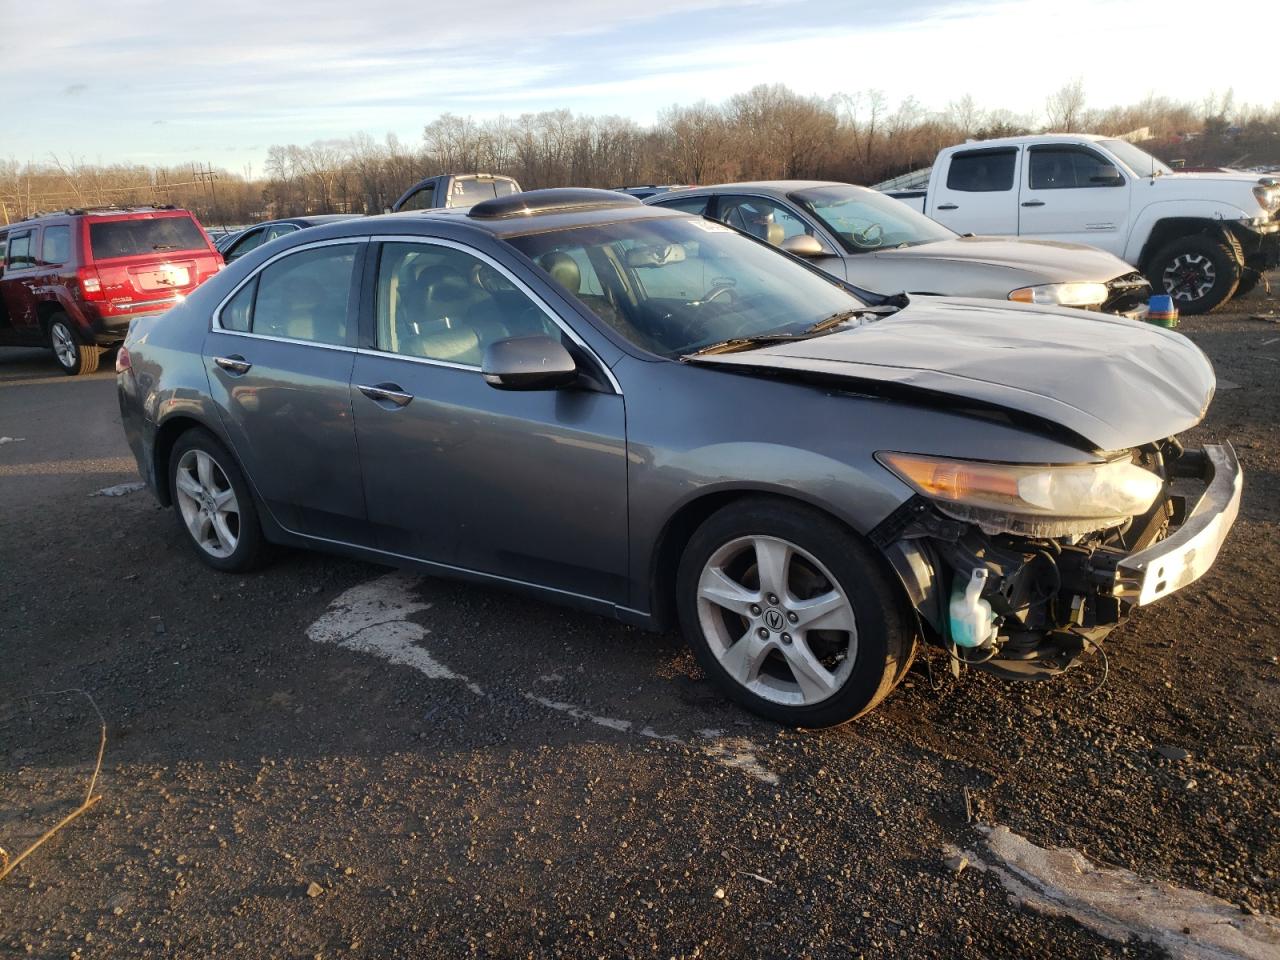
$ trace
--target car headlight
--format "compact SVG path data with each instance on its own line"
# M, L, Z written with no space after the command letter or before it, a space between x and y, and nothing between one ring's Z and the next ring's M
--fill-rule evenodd
M1101 306L1108 298L1108 289L1105 283L1095 282L1067 282L1024 287L1013 290L1008 296L1009 300L1026 303L1059 305L1081 307Z
M1270 182L1258 183L1253 188L1253 192L1261 207L1269 212L1273 212L1280 209L1280 187Z
M875 456L880 462L921 495L933 501L942 512L957 519L975 523L988 533L1011 532L1037 536L1060 536L1094 531L1117 525L1148 510L1165 487L1162 478L1125 458L1101 463L1056 465L1005 464L942 458L883 451Z

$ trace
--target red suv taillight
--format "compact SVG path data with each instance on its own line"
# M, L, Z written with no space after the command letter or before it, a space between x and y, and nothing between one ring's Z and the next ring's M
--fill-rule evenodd
M102 288L100 276L94 267L81 267L77 272L77 277L85 300L94 301L100 301L105 299Z
M128 348L121 344L117 351L115 361L115 369L116 373L122 373L131 369L131 360Z

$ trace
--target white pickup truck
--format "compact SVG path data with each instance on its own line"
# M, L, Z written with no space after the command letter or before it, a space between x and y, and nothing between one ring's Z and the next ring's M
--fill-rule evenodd
M1045 134L966 143L941 150L933 166L876 186L958 232L1084 243L1102 248L1144 271L1155 289L1168 291L1183 314L1204 313L1253 288L1262 272L1280 265L1280 183L1244 173L1176 173L1153 156L1125 141L1093 135Z

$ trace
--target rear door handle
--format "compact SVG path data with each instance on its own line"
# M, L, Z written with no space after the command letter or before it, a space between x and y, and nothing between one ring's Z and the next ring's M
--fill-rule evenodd
M413 395L406 392L397 384L391 383L384 383L375 385L357 385L357 389L366 396L380 405L390 405L396 408L402 408L406 406L414 399Z
M1021 207L1040 207L1045 205L1045 201L1034 200L1029 201L1025 201L1021 203Z
M936 207L937 210L953 210L958 209L958 205L949 203L947 204L941 204Z
M248 372L253 365L238 354L226 357L215 357L214 361L216 365L234 375L239 376Z

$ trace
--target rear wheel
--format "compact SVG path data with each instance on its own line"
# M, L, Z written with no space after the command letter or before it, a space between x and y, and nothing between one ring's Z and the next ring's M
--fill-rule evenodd
M702 666L732 699L761 715L790 726L823 727L844 723L874 708L899 682L914 653L915 634L903 600L872 550L826 516L805 506L755 499L732 505L712 516L695 533L682 557L677 578L677 601L682 631Z
M1192 234L1172 241L1154 255L1148 265L1147 275L1155 291L1170 294L1179 312L1189 315L1207 313L1219 307L1231 298L1242 278L1243 266L1237 255L1237 247L1220 239L1200 234Z
M214 568L230 572L243 572L259 564L264 554L264 542L254 503L246 482L230 452L210 434L201 429L193 429L179 437L170 454L170 492L179 523L201 559Z
M94 373L98 368L102 350L95 344L85 342L71 321L64 315L58 314L51 319L48 329L49 342L56 360L63 371L71 376Z

